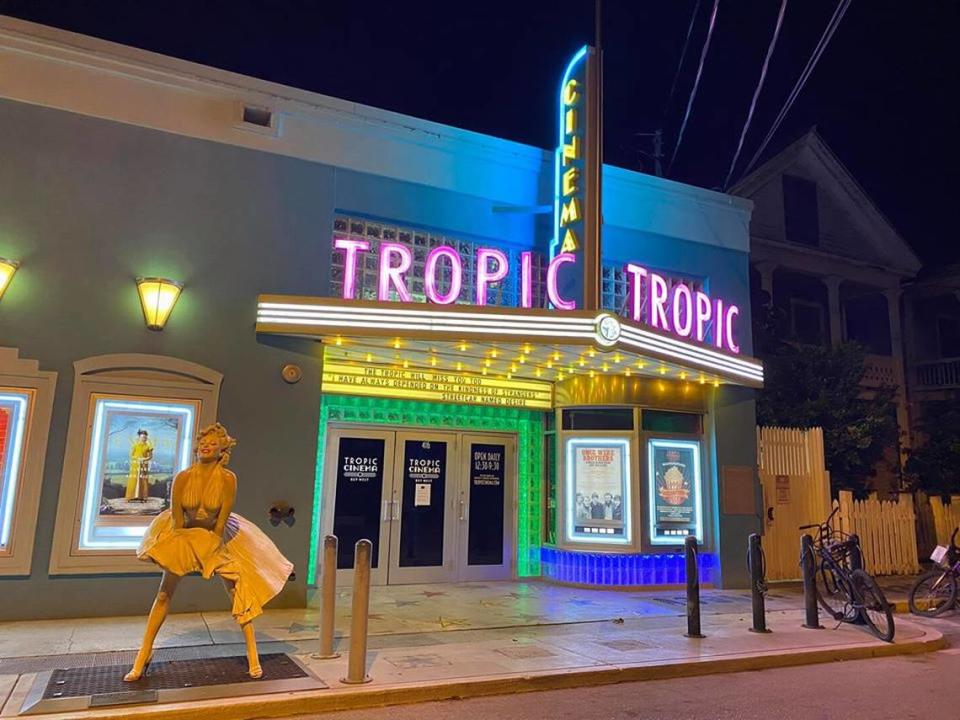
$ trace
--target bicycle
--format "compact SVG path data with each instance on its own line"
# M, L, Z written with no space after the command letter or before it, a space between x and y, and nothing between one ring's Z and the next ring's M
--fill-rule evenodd
M875 636L888 643L893 640L895 629L892 609L875 579L861 568L854 568L852 558L854 553L860 553L858 541L832 528L830 523L840 508L834 508L824 523L800 526L799 530L818 529L818 535L814 542L814 569L817 598L826 613L838 621L852 623L861 619Z
M915 582L909 593L908 604L911 613L926 617L936 617L956 606L958 589L958 576L960 576L960 550L954 542L960 528L955 528L950 538L949 547L937 546L930 558L940 567L924 574Z

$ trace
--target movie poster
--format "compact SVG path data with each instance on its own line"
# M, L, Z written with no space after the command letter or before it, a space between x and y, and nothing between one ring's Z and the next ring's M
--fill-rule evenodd
M692 441L650 440L649 445L652 491L652 503L654 510L654 538L682 538L689 534L699 534L698 523L699 483L699 443Z
M88 492L96 492L97 523L114 524L141 517L141 524L169 507L172 482L176 474L191 464L199 402L193 401L147 400L110 396L94 395L93 429L88 456Z
M608 441L588 439L568 439L568 482L572 482L572 493L573 535L579 537L616 539L623 539L626 534L626 495L628 491L626 480L629 476L628 445L626 441Z

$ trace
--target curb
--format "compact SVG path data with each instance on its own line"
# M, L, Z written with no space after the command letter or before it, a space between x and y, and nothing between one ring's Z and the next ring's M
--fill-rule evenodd
M297 715L509 694L606 685L629 682L670 679L805 665L846 660L856 660L933 652L948 646L944 637L940 632L924 629L924 634L916 640L900 644L848 646L775 654L759 654L693 662L686 661L654 665L614 666L597 669L573 669L518 675L447 681L361 690L330 689L252 696L161 706L146 706L105 709L101 712L62 713L33 716L37 720L44 718L64 720L70 717L96 718L119 717L114 713L122 712L122 717L155 720L191 720L201 716L206 720L246 720L250 718L273 718Z

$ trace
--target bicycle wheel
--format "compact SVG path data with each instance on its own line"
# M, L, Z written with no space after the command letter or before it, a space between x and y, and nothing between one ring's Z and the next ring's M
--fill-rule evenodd
M936 617L954 606L957 598L957 579L951 572L940 569L931 571L923 575L918 579L910 590L908 598L910 612L925 617Z
M838 621L851 622L856 618L857 611L853 604L849 584L839 568L825 560L821 560L820 566L815 576L815 582L818 601L829 616Z
M895 629L892 609L876 581L866 572L858 569L853 572L851 576L855 592L858 597L858 603L861 616L871 630L879 639L889 642L893 640Z

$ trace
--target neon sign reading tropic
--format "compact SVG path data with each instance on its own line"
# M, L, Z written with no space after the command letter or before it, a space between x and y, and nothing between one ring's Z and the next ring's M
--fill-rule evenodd
M428 302L442 305L463 301L482 306L487 305L489 287L506 279L510 270L508 257L503 251L495 248L477 248L476 255L477 275L475 297L469 300L461 298L463 281L463 261L457 250L450 246L439 246L429 251L424 266L424 291ZM414 263L411 248L398 243L382 242L379 247L378 301L389 302L393 291L402 302L412 302L405 277ZM334 247L344 251L343 299L356 299L356 274L360 253L371 250L368 241L336 237ZM549 264L547 270L547 293L549 301L556 307L563 310L572 310L576 308L575 302L563 298L557 288L557 271L560 266L575 261L571 254L559 254ZM533 304L533 252L522 252L521 257L521 307L531 308ZM442 266L450 268L450 275L446 290L441 290L438 278L441 274Z
M668 280L661 275L638 264L628 263L625 267L630 297L629 314L633 320L681 337L712 343L715 347L739 354L740 348L735 339L735 326L741 310L736 306L680 283L670 287ZM472 298L463 297L464 260L454 247L443 245L431 249L427 255L423 270L424 293L428 302L445 306L459 302L486 307L490 287L506 279L511 271L508 255L498 248L477 247L475 292ZM401 302L413 301L406 279L413 267L413 252L408 246L393 242L381 242L378 251L377 297L380 302L390 302L394 293ZM370 251L369 241L339 237L334 240L334 247L344 252L343 299L356 300L356 276L361 254ZM573 253L560 253L549 262L546 275L547 300L557 310L576 310L576 302L562 296L558 288L558 271L563 265L577 262ZM521 308L533 308L533 252L520 253L520 275L519 280ZM441 286L440 277L446 277L445 288Z

